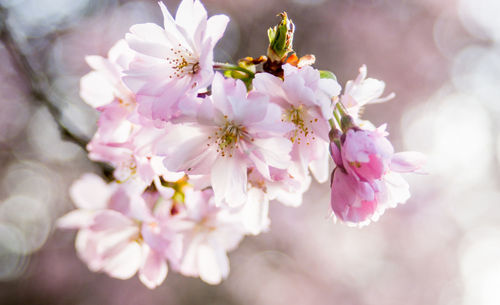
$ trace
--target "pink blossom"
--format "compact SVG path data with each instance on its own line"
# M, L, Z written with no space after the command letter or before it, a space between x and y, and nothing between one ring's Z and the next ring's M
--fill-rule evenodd
M331 199L331 206L336 216L344 222L353 223L361 223L367 220L375 213L378 203L375 196L375 192L372 187L368 183L360 181L353 176L346 173L342 168L338 167L334 171L332 182Z
M266 178L253 168L248 169L248 180L249 188L255 191L261 193L265 201L275 200L287 206L296 207L301 206L303 194L309 187L312 180L308 174L305 178L293 174L299 172L292 164L289 168L285 169L270 168L270 179Z
M281 122L281 109L276 105L268 102L268 98L261 94L255 93L247 95L246 86L239 80L224 79L221 74L216 74L212 87L212 96L206 98L199 104L193 104L195 122L190 124L180 124L173 128L157 146L159 154L165 156L165 167L172 171L184 171L189 174L197 174L210 175L211 184L215 193L215 199L218 204L224 202L232 206L242 204L246 201L247 183L247 169L254 166L265 178L270 179L270 167L285 169L289 166L291 142L283 136L290 130L290 126Z
M300 175L305 178L309 167L317 179L321 182L328 180L328 162L329 158L328 151L328 140L329 125L328 121L332 116L332 99L340 93L341 87L334 79L321 79L319 71L309 66L298 68L288 64L283 66L284 80L267 73L258 73L253 82L255 90L270 96L270 101L283 108L283 120L292 123L295 128L286 135L293 143L293 148L291 154L292 160L298 164L301 171Z
M309 188L313 176L320 182L328 181L330 154L336 166L331 176L331 207L335 218L350 225L362 226L378 219L385 211L410 199L409 185L399 173L423 172L424 155L414 152L395 153L383 125L378 128L359 118L360 109L367 104L385 102L395 95L382 96L386 83L367 77L366 67L362 66L356 79L347 82L343 95L339 84L326 73L312 67L315 57L309 54L301 58L291 55L284 64L247 57L236 64L214 64L214 47L221 38L229 21L225 15L209 16L199 0L181 0L174 19L163 3L159 2L163 17L163 27L150 23L133 25L126 37L111 48L107 57L89 56L85 58L93 70L82 78L80 96L100 113L97 130L87 147L90 159L110 163L114 168L115 181L107 183L95 174L86 174L71 187L70 194L77 208L58 220L58 227L77 230L76 252L92 271L105 273L114 278L127 279L137 274L143 284L152 290L164 281L170 268L186 276L197 277L209 284L218 284L228 276L230 268L228 255L246 235L257 235L268 230L270 225L269 208L274 200L295 207L301 205L304 192ZM277 36L291 41L294 35L285 13ZM225 73L214 73L214 67Z
M185 192L185 202L172 225L178 229L178 233L183 236L183 248L180 263L172 266L184 275L188 276L199 277L204 281L214 285L219 283L229 275L229 261L227 256L227 252L233 250L239 243L247 232L246 227L242 224L239 211L226 208L222 208L216 207L212 191L208 189L203 191L197 191L188 188Z
M390 165L391 170L402 173L412 172L421 173L426 173L424 167L426 164L426 157L424 154L417 152L412 152L403 152L395 153L392 157Z
M349 129L346 133L344 142L342 146L342 158L344 162L344 167L358 177L362 181L369 182L381 178L384 174L388 172L394 150L391 143L386 139L385 124L374 131Z
M394 172L390 172L385 175L379 180L375 180L373 186L366 182L360 181L355 177L344 172L342 168L337 168L334 172L332 181L331 206L335 216L342 221L349 225L360 226L364 226L368 224L372 221L377 221L387 208L393 208L401 203L405 203L410 197L409 186L402 176Z
M385 84L383 81L372 78L366 78L367 74L367 69L364 64L359 70L359 74L355 80L351 80L347 82L343 94L340 99L341 103L346 107L350 115L356 120L359 118L359 113L362 107L368 104L379 103L385 102L395 97L395 93L391 93L385 97L381 97L385 88Z
M213 77L213 50L215 45L222 36L229 20L227 16L217 15L207 19L207 12L199 0L183 0L180 4L174 20L163 3L159 2L164 17L164 28L151 23L133 25L130 29L130 33L126 35L126 39L131 49L138 53L137 57L133 60L123 80L137 95L140 113L155 120L166 120L179 115L178 102L189 92L194 95L198 89L208 87Z
M97 108L107 105L114 101L118 102L124 106L135 105L135 98L133 94L125 85L121 79L123 71L127 69L131 60L134 56L134 52L129 48L124 39L120 40L109 50L107 58L99 56L87 56L85 59L93 71L82 77L80 84L80 94L83 100L92 107Z
M158 129L154 127L138 125L130 123L130 129L116 130L114 139L103 136L100 127L87 147L89 153L89 157L93 160L108 162L115 167L114 176L120 181L124 181L130 179L135 179L142 182L145 187L152 183L155 177L161 176L170 181L175 181L183 177L184 173L174 173L167 170L163 164L163 158L154 154L154 146L158 139L162 137L167 129Z
M331 207L336 217L342 221L352 225L362 226L378 219L387 208L395 208L397 204L406 202L410 197L409 186L399 173L418 172L425 163L425 158L422 154L415 152L394 153L391 143L385 137L385 125L373 131L356 129L350 129L341 137L337 143L331 142L331 150L332 156L337 166L332 176L331 193Z
M135 53L129 48L124 40L120 40L110 49L107 59L99 56L87 56L85 61L95 70L82 77L80 84L80 94L84 101L96 109L101 113L98 121L99 128L98 132L102 142L124 142L128 137L134 125L127 119L135 109L136 105L134 94L128 89L121 79L124 70L128 68L130 62Z
M156 175L170 175L162 165L161 158L153 155L151 146L155 135L161 134L160 130L153 128L152 124L141 118L137 118L135 96L120 79L127 68L135 53L129 48L124 40L120 40L111 49L108 54L108 58L97 56L89 56L85 59L94 70L82 78L80 94L85 101L100 112L97 131L87 147L91 159L110 163L116 168L114 173L116 178L122 181L134 176L143 180L144 186L148 186Z
M81 259L85 261L92 271L102 271L115 278L124 279L131 278L137 271L141 281L149 288L154 288L163 282L167 274L167 258L175 261L180 251L180 240L176 239L174 233L164 226L151 210L155 197L142 196L142 190L139 185L129 184L106 184L98 176L91 174L86 174L71 187L71 196L78 208L58 220L58 227L73 229L79 229L76 240L76 248Z

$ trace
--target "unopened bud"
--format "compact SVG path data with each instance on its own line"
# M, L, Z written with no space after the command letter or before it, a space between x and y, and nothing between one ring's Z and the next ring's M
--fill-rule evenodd
M329 137L331 144L331 145L335 145L340 152L341 144L342 132L338 129L336 128L332 128L329 133ZM332 156L334 155L333 151L331 151ZM331 148L332 150L332 147Z
M336 128L334 128L330 130L329 134L329 138L331 142L336 142L334 141L340 140L340 138L342 134L342 132Z
M282 19L280 23L272 28L268 29L269 45L267 55L270 60L276 62L282 62L286 57L289 53L293 51L293 38L295 27L292 20L288 19L286 12L284 12L279 15Z
M348 129L356 127L356 126L352 117L348 115L343 115L341 119L341 127L344 132L346 132Z

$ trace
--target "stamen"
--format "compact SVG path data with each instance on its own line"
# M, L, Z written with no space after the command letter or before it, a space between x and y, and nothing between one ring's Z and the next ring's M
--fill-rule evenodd
M171 48L172 54L173 52L174 57L166 57L167 62L171 65L173 70L174 70L173 74L168 77L173 79L174 77L179 78L183 77L187 75L193 75L197 73L200 69L200 65L198 59L194 57L193 53L186 48L182 49L177 49ZM183 47L180 43L178 47Z
M309 145L311 140L315 140L314 131L310 128L311 124L318 122L318 118L314 118L307 121L304 120L304 108L302 104L298 107L291 107L284 115L284 119L281 121L289 121L295 125L295 129L291 132L290 137L290 141L293 143L297 142L297 144L301 144L301 140L300 136L309 140L306 144Z
M226 121L224 125L216 130L214 137L215 143L218 147L217 152L223 157L227 156L231 158L235 154L232 152L236 149L237 151L240 147L239 142L243 139L250 141L253 141L254 139L249 137L246 132L245 128L237 124L232 121L227 121L227 116L225 116Z

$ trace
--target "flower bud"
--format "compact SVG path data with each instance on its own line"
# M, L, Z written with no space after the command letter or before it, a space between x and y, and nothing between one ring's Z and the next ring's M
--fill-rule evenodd
M293 41L293 36L295 27L292 21L287 16L286 12L284 12L279 15L282 20L278 25L268 29L269 45L267 55L269 59L274 62L282 62L286 58L287 54L293 51L292 47Z
M341 147L342 145L341 140L342 136L342 132L336 128L332 128L329 133L330 145L329 150L330 148L330 154L335 163L338 167L342 167Z
M340 141L340 140L342 133L341 131L336 128L332 128L329 132L329 138L331 142L333 142Z
M346 132L348 129L356 127L356 126L353 119L350 115L343 115L341 119L341 127L344 132Z

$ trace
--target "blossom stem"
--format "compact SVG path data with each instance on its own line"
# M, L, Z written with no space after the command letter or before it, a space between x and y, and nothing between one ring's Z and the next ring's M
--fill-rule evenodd
M340 102L338 102L337 104L336 102L336 107L339 111L341 116L346 116L348 115L346 110L345 109L344 105ZM338 120L339 122L340 124L340 120ZM335 112L334 113L335 115Z
M242 72L248 75L248 77L253 79L255 77L255 73L247 69L236 65L225 63L214 63L213 68L216 70L228 71L227 70L233 71L237 71Z
M338 112L334 110L333 114L335 118L338 128L342 127L341 126L341 117L340 117ZM332 125L333 121L333 119L330 119L330 125ZM332 127L333 129L333 126Z
M336 128L335 121L333 119L329 119L328 121L330 125L331 129L332 129Z

